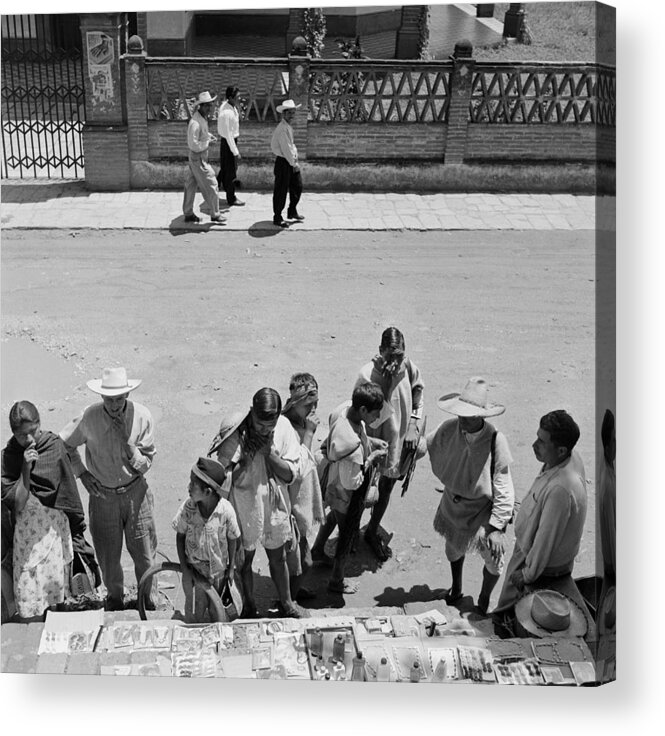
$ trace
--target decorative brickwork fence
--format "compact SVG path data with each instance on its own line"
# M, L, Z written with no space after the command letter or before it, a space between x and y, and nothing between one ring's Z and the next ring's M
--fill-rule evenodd
M271 161L270 138L277 119L276 106L288 96L303 106L293 125L301 158L311 162L359 163L363 162L460 164L488 162L517 163L615 163L615 68L601 65L529 63L486 63L473 60L471 46L459 44L454 57L447 61L329 61L294 55L284 58L256 59L148 58L136 36L119 62L124 88L118 126L97 125L89 113L85 136L86 178L92 188L125 188L132 183L133 166L152 162L185 164L186 156L186 127L193 101L202 89L218 95L218 105L228 84L240 87L242 152L244 161ZM104 149L115 132L114 153L127 146L127 155L119 158L124 174L117 176L118 158L111 173ZM211 161L218 155L217 145L212 147Z

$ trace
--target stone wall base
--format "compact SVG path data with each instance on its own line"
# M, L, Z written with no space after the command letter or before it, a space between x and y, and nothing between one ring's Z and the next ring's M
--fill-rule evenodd
M540 163L532 165L518 164L447 165L441 164L396 165L383 163L321 162L306 162L301 165L305 192L310 191L336 191L407 192L426 193L439 192L534 193L615 194L615 168L611 166L588 164L554 164ZM137 189L180 189L184 181L186 164L182 162L160 161L138 161L132 163L131 176L133 187ZM239 172L244 191L271 191L273 186L273 162L243 163Z

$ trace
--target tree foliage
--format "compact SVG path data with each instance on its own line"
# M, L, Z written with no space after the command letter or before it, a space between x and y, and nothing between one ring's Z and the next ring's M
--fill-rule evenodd
M303 15L303 20L304 26L302 30L302 34L306 41L308 52L312 58L320 58L325 45L324 41L326 34L326 22L324 13L322 8L305 8Z

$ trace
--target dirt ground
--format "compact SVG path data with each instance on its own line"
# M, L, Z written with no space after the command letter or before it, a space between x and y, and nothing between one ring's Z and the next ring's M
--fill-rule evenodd
M554 408L567 408L581 426L580 449L589 479L589 509L575 575L590 575L594 571L595 389L595 281L594 236L592 232L377 233L369 232L283 233L273 238L256 238L244 233L170 235L156 232L4 232L2 248L2 439L8 440L7 412L15 399L30 399L40 408L43 428L57 431L95 398L84 381L101 376L104 365L121 364L144 382L131 397L150 408L156 421L157 458L147 478L155 493L160 552L177 559L171 521L186 492L189 470L197 455L205 453L223 412L248 407L256 389L272 385L286 399L290 374L306 369L319 381L321 426L316 439L324 439L329 412L350 394L358 369L376 353L382 329L395 324L405 333L407 351L425 378L425 412L431 430L448 416L437 410L436 399L444 393L461 390L469 376L482 375L491 382L491 399L508 407L495 425L507 435L514 459L513 474L518 499L526 493L539 468L531 449L540 415ZM349 574L360 581L360 593L346 598L347 606L393 605L440 596L451 580L441 540L432 528L438 485L426 458L418 465L410 490L403 499L396 490L382 526L394 534L392 559L379 567L362 543ZM258 604L263 609L275 598L262 550L256 556ZM468 558L464 589L474 603L482 580L480 559ZM317 570L309 584L320 592L314 607L343 605L342 599L325 593L326 571ZM126 584L134 582L131 561L125 552Z

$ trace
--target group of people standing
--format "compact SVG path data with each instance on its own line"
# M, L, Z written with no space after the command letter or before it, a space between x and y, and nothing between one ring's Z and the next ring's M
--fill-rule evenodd
M187 138L188 148L188 166L184 189L183 210L185 222L198 224L201 219L194 212L194 201L197 189L201 192L209 208L211 221L222 224L226 221L220 211L219 192L224 190L228 207L243 206L244 202L236 196L241 183L238 177L238 165L242 158L238 145L240 133L239 90L237 86L228 86L225 92L225 99L219 107L217 118L217 127L220 145L220 169L216 175L208 160L209 146L218 139L209 130L209 117L216 97L205 91L198 95L188 126ZM305 218L299 214L297 208L302 192L302 180L292 125L293 117L301 106L288 98L275 108L281 119L272 136L271 150L275 157L273 203L273 224L281 228L288 228L290 221L301 221ZM282 215L288 195L289 203L286 220Z
M191 601L195 576L201 575L220 592L238 573L243 595L242 617L258 616L254 593L253 561L259 543L265 549L282 616L308 616L302 604L317 594L306 586L308 569L314 564L331 566L328 591L348 596L358 589L344 577L348 557L357 544L364 508L372 506L363 539L381 563L391 557L390 538L380 526L396 483L416 460L428 454L433 473L443 485L433 524L443 537L452 580L445 599L453 606L463 597L463 568L467 553L477 551L483 560L483 579L476 606L483 615L488 612L491 595L505 567L507 526L515 521L515 543L496 611L508 611L526 588L555 587L556 581L569 581L580 545L587 509L585 469L575 447L581 431L566 410L551 411L540 419L532 449L542 467L517 511L511 472L512 457L506 437L488 421L506 410L489 400L489 384L481 377L470 377L462 391L443 395L438 408L452 416L426 435L423 414L424 383L419 369L407 355L404 336L395 326L384 330L377 355L360 369L350 396L330 414L328 436L317 446L319 386L312 373L293 374L285 404L276 390L266 386L254 394L249 410L225 415L206 455L199 458L190 471L189 496L172 520L186 591ZM154 562L157 544L151 492L145 478L154 457L153 421L148 409L128 397L141 381L129 379L124 368L108 368L87 386L102 397L55 435L41 431L38 410L28 402L17 402L9 413L12 437L2 454L3 547L6 539L5 511L12 521L14 590L21 617L65 600L68 584L62 571L71 560L71 539L84 527L75 476L90 495L90 530L107 592L107 607L114 610L123 606L123 574L120 562L123 539L134 562L137 581ZM337 526L338 534L334 554L326 544ZM76 449L85 444L85 465ZM52 582L56 570L61 572L58 585Z

